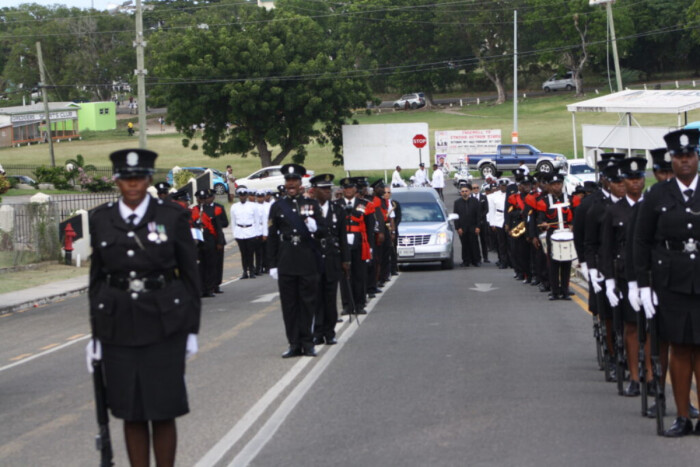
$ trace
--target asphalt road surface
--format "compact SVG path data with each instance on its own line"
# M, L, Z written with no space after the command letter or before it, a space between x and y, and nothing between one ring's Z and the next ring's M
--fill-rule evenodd
M597 368L589 314L584 310L582 289L574 302L550 302L536 288L513 281L512 272L489 266L443 271L436 265L406 267L371 303L360 324L339 323L339 346L321 347L318 358L280 359L286 346L276 283L267 276L251 280L226 282L224 294L204 301L199 353L188 364L187 376L192 413L178 420L179 438L177 465L250 465L426 466L695 465L700 455L698 437L670 440L656 437L654 421L639 416L639 398L622 398ZM86 370L84 349L88 339L87 298L83 296L0 317L0 466L95 466L99 460L93 441L96 431L91 379ZM111 420L116 466L127 465L120 421ZM239 273L239 256L232 250L227 258L226 279L235 279ZM452 205L456 192L448 187L448 206ZM667 426L676 413L671 402Z

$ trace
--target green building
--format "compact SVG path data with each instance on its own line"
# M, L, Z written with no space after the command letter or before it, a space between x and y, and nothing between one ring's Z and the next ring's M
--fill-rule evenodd
M79 104L78 117L78 126L81 131L89 130L96 131L112 130L116 129L116 106L114 101L107 101L105 102L88 102Z

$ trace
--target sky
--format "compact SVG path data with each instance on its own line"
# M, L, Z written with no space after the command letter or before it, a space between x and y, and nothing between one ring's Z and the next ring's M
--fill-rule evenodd
M113 4L121 4L125 0L2 0L0 3L5 6L15 7L21 4L28 3L34 3L42 5L49 6L57 4L84 9L90 9L94 4L94 8L100 10L106 10L108 5Z

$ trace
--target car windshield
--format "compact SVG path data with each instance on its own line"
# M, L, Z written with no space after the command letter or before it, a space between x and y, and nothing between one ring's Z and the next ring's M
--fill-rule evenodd
M569 174L575 175L584 174L588 174L595 173L595 170L589 166L584 164L578 165L571 165L569 169Z
M402 222L444 222L445 220L444 214L437 203L401 202Z

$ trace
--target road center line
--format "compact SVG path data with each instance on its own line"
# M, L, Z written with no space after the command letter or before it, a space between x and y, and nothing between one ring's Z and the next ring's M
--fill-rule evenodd
M349 341L359 327L357 324L351 324L341 335L337 345L333 346L322 356L320 360L291 392L278 408L265 423L260 430L244 447L229 465L229 467L246 466L252 461L272 438L276 432L289 415L342 349L345 344ZM369 315L381 298L371 301L367 309ZM397 280L388 283L383 290L383 297L386 292ZM307 357L303 360L312 360Z
M0 372L7 370L19 365L26 363L35 359L43 356L57 351L81 341L91 338L91 334L89 334L84 336L67 342L61 345L54 347L43 352L38 353L29 357L11 364L1 367L0 368Z

